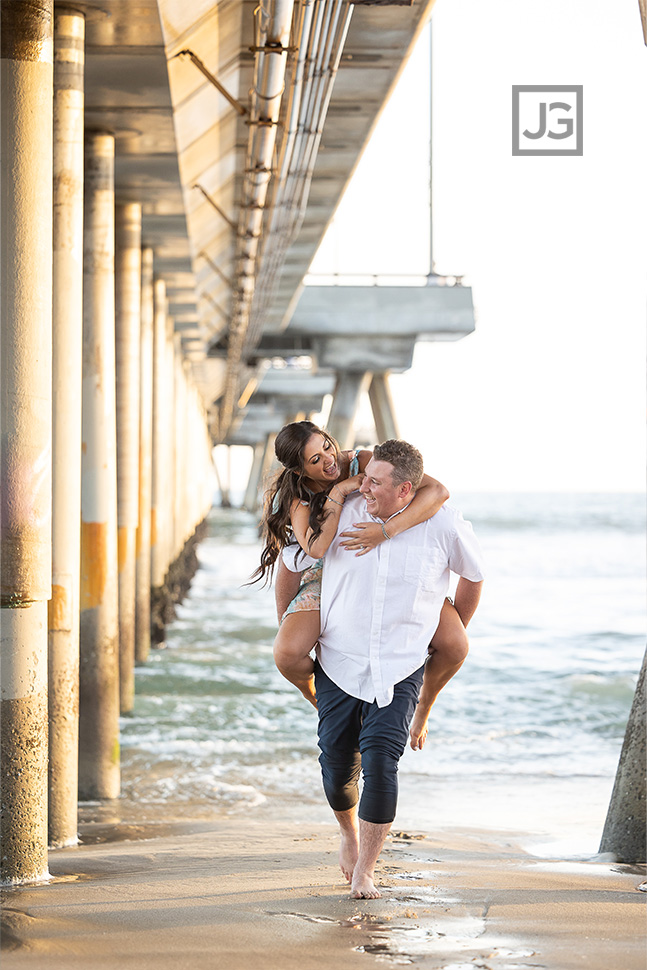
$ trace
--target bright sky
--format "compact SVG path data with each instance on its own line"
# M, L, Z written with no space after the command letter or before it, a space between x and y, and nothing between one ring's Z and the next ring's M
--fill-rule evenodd
M477 317L476 332L458 342L418 344L412 372L391 379L402 435L422 448L427 469L452 490L643 490L645 471L645 329L647 245L647 196L645 192L647 49L644 45L637 0L437 0L433 15L434 150L433 154L434 264L438 273L461 274L472 288ZM425 32L375 133L312 268L314 273L428 273L429 264L428 175L428 36ZM584 84L584 157L511 157L511 89L513 84Z

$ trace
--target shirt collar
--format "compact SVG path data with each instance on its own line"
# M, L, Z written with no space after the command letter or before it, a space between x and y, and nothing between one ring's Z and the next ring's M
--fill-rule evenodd
M401 509L398 510L386 519L382 519L376 516L371 515L366 506L366 512L369 516L369 517L375 521L383 522L385 524L398 515L405 511L409 506L413 500L411 498L410 502Z

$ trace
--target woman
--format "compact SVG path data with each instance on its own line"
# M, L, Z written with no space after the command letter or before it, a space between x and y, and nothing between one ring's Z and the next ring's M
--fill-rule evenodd
M277 609L280 626L274 645L274 659L279 670L316 707L314 684L314 662L309 655L319 636L319 616L322 558L335 535L345 497L359 488L371 451L340 452L334 438L309 421L301 421L285 425L275 439L275 454L283 469L267 492L262 523L264 544L260 565L252 577L255 581L272 574L278 558L279 564L276 586ZM419 704L411 726L411 748L422 748L426 737L429 712L438 692L460 667L467 654L467 637L459 615L448 599L442 609L439 625L430 645L431 661L427 663ZM388 523L388 533L380 522L354 523L354 530L342 533L344 547L362 556L379 544L433 516L449 497L448 490L426 474L410 505ZM319 561L299 574L287 568L279 557L285 549L296 558L291 566L297 566L301 549Z

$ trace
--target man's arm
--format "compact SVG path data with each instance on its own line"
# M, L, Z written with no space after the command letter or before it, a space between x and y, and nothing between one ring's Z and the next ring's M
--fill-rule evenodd
M275 584L275 600L276 604L278 621L280 622L284 612L296 594L299 588L301 577L301 573L292 571L286 567L282 559L279 557L279 561Z
M456 592L454 605L465 628L476 611L480 599L483 585L483 581L475 582L470 581L461 577L458 582Z

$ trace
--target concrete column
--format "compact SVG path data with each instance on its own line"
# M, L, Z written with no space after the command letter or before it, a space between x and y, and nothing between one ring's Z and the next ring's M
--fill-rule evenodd
M327 430L338 442L342 450L352 448L354 444L354 424L361 396L368 388L371 377L369 372L338 372L331 410L327 425Z
M156 280L154 284L153 398L152 498L151 524L151 641L157 646L164 646L165 627L173 615L172 603L165 583L171 556L172 497L173 491L171 486L175 459L173 412L174 385L173 362L173 345L168 335L174 325L167 318L167 301L164 280Z
M172 561L181 553L187 536L187 519L185 503L185 486L187 463L187 391L180 333L173 336L174 360L174 384L175 388L174 405L174 420L171 426L174 431L175 450L172 522L173 546Z
M640 863L645 862L647 847L646 792L645 766L646 758L647 651L643 662L627 726L614 786L600 846L600 853L613 853L617 860L624 863Z
M275 441L278 433L270 433L267 437L264 450L263 461L261 473L261 477L263 484L272 471L275 464L278 465L275 455Z
M52 595L49 605L49 845L61 847L77 844L79 663L80 510L81 506L81 423L83 319L83 231L84 15L76 10L55 9L54 54L53 345L53 446Z
M383 372L374 374L369 387L369 397L375 424L378 442L382 442L389 439L399 439L400 435L387 374Z
M117 467L119 611L119 661L121 714L131 712L134 703L136 565L136 535L139 516L139 439L141 304L141 204L129 203L116 207L115 242L115 278L116 312L115 323L116 365Z
M231 508L231 502L226 480L221 473L218 463L214 456L214 471L218 489L220 493L220 506L223 508Z
M142 252L141 335L140 350L139 472L139 516L136 543L136 610L135 633L135 663L144 663L148 658L150 645L151 535L152 457L153 363L153 335L154 313L153 282L153 249L145 248Z
M0 555L1 624L0 679L2 813L0 820L1 849L0 881L15 884L37 881L47 876L47 771L48 743L47 660L47 604L51 588L51 469L52 237L53 2L41 2L37 7L10 0L1 4L1 125L0 224L2 303L0 317L0 397L2 428L0 455L0 509L2 524Z
M164 500L168 466L167 436L165 407L166 319L167 312L165 283L161 279L154 282L154 332L153 355L153 429L152 452L152 497L151 520L151 584L154 589L163 585L167 565L164 546L165 520Z
M84 298L82 455L80 668L80 711L79 794L82 800L117 797L120 791L117 514L114 259L114 139L112 135L98 132L86 132L85 161Z
M165 410L165 446L167 466L163 507L163 519L164 529L163 536L165 568L166 573L177 554L175 542L175 500L177 449L176 420L176 377L174 327L173 319L167 315L166 320L166 331L164 377L163 387ZM173 613L172 608L168 614L169 621Z
M266 448L266 441L260 441L254 447L253 460L249 478L243 502L243 507L248 511L253 512L257 510L259 503L259 490L263 466L263 462Z

